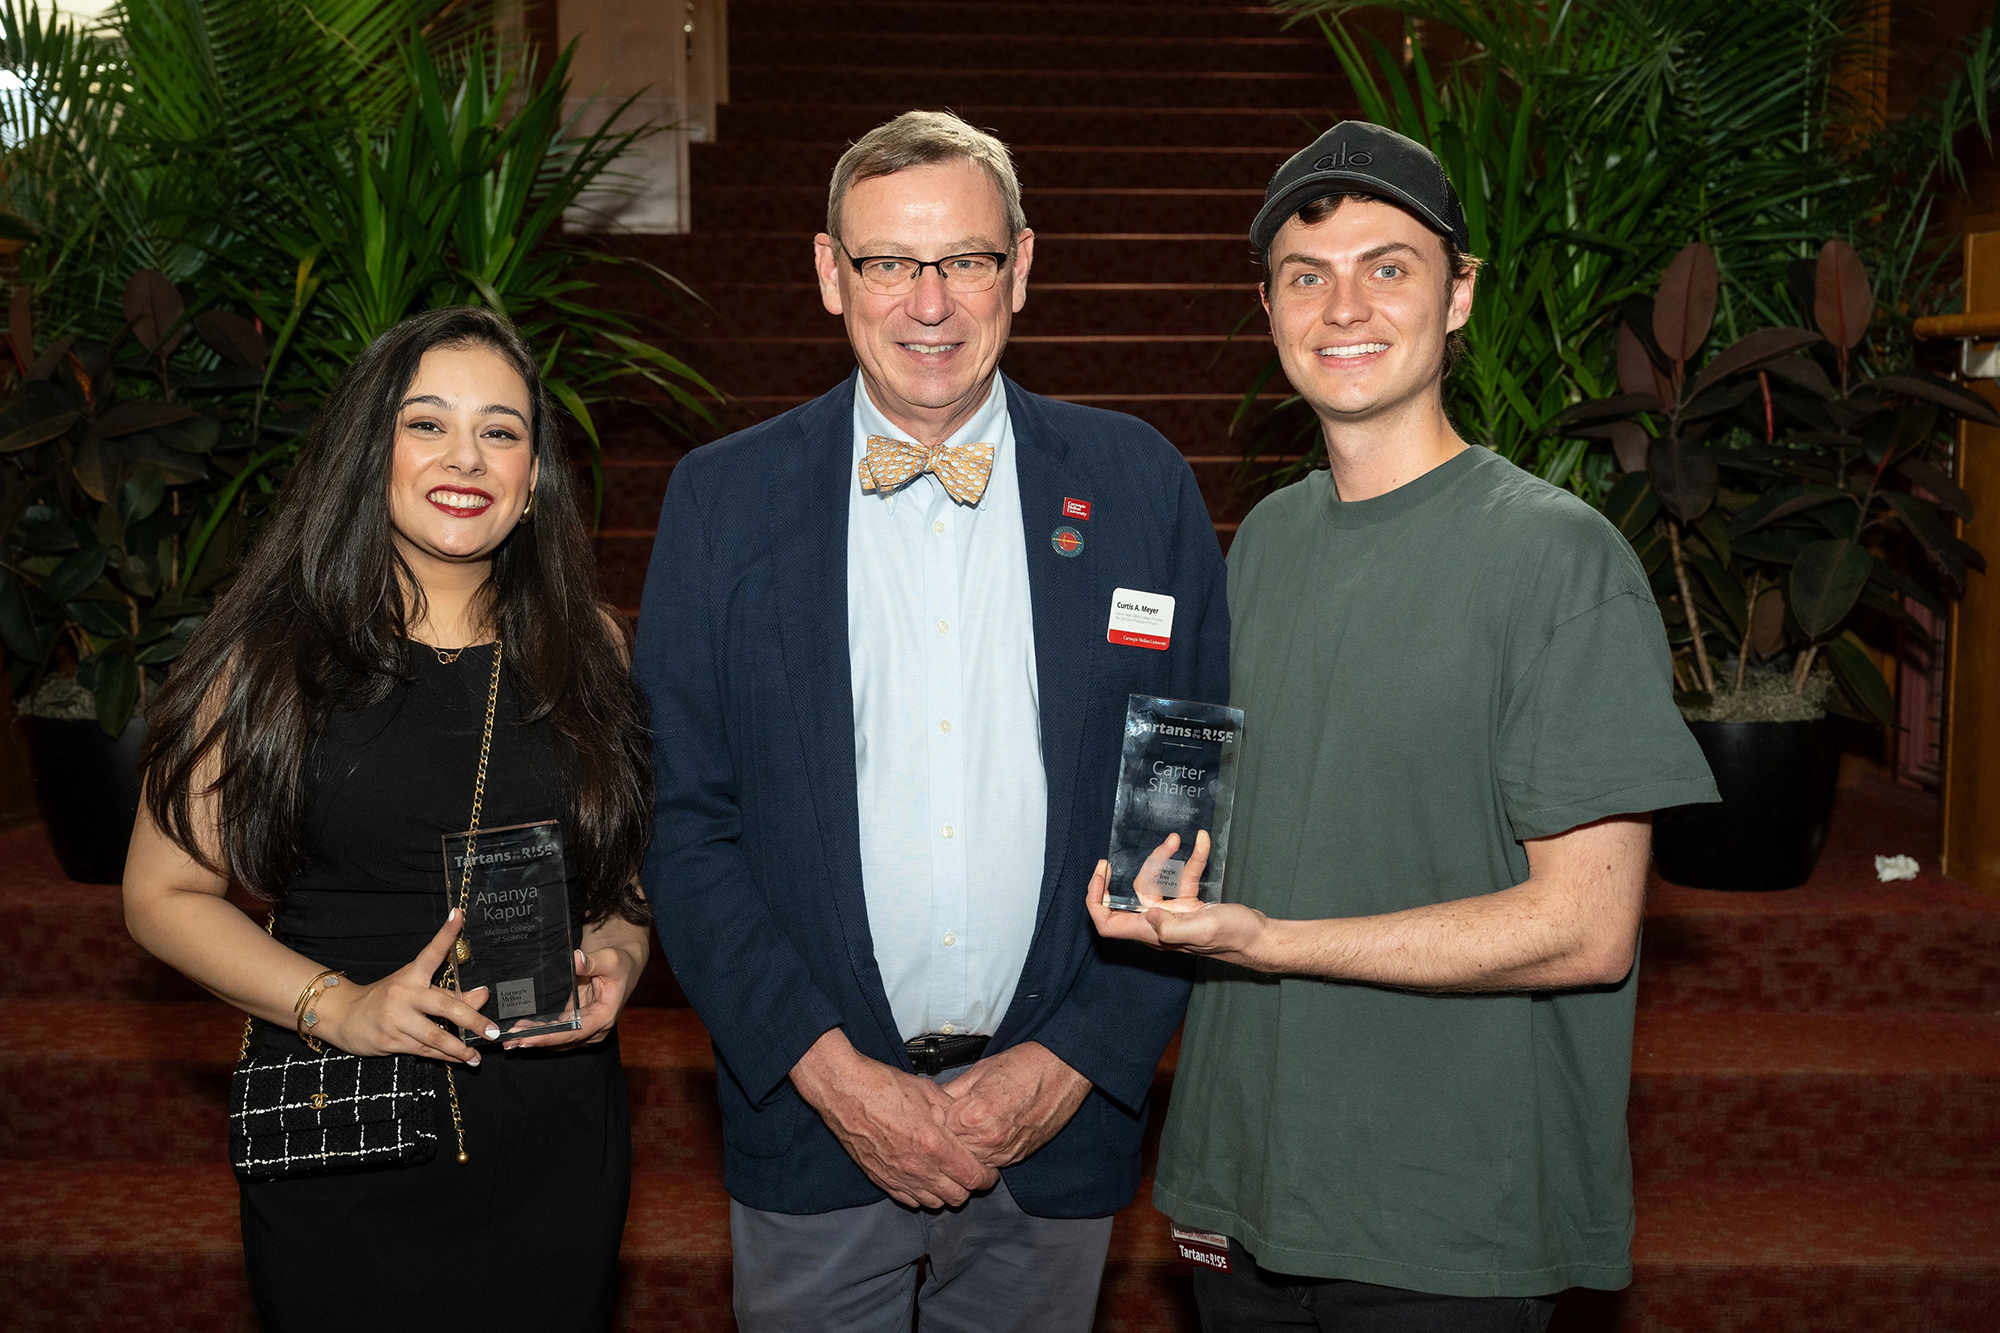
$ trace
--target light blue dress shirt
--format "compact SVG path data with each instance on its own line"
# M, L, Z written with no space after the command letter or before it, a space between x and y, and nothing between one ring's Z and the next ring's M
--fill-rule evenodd
M958 505L929 472L889 495L861 491L858 470L870 434L910 438L874 407L857 373L853 420L855 468L850 469L847 582L861 861L874 952L903 1038L932 1033L992 1034L1006 1013L1032 941L1044 864L1047 810L1031 602L1013 435L998 373L985 404L946 444L990 443L996 452L991 478L977 506Z

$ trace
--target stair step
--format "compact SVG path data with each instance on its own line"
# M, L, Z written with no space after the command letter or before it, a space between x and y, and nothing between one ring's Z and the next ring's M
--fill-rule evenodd
M1141 230L1157 234L1215 234L1236 229L1246 234L1264 197L1261 189L1215 189L1151 190L1074 188L1070 189L1023 189L1024 211L1031 227L1056 233ZM692 224L695 234L747 230L760 232L787 231L803 242L806 255L811 255L811 238L825 227L827 186L823 183L780 187L715 185L698 188L692 194ZM717 291L704 287L703 295L715 302ZM767 281L790 275L774 274Z
M159 1333L163 1330L202 1330L206 1333L256 1333L243 1274L237 1186L225 1163L198 1166L121 1163L0 1161L0 1248L0 1292L5 1292L9 1333Z
M1269 344L1268 320L1258 300L1254 268L1247 281L1234 283L1065 283L1041 281L1039 265L1030 277L1027 304L1013 317L1013 338L1203 336ZM842 327L824 308L816 282L782 281L763 283L722 283L701 289L712 308L698 328L687 332L691 340L712 336L751 336L779 330L840 336Z
M600 280L622 310L651 325L662 344L681 356L699 358L705 338L759 336L768 334L842 336L842 324L824 308L814 274L811 241L802 228L793 244L772 249L747 272L732 274L708 270L695 303L618 274ZM1039 264L1031 276L1027 305L1013 319L1015 337L1207 335L1268 344L1268 323L1257 296L1257 269L1251 264L1238 282L1046 282ZM753 397L771 395L758 385L717 385ZM1115 198L1106 211L1114 223L1127 216Z
M1629 1119L1634 1174L1646 1180L1933 1178L2000 1180L2000 1014L1729 1014L1641 1010L1636 1028Z
M208 997L206 992L135 946L125 927L120 887L78 884L64 878L39 824L0 833L0 864L8 868L0 880L0 999L85 995L130 1000L190 1000Z
M1224 232L1190 235L1141 231L1079 233L1037 232L1032 273L1051 283L1190 283L1241 286L1258 282L1261 276L1245 226ZM652 258L699 293L718 283L783 279L790 264L810 264L812 235L794 231L736 231L655 237L647 248Z
M1126 392L1240 392L1263 369L1273 353L1263 338L1228 340L1210 335L1168 335L1125 337L1086 337L1017 335L1010 338L1001 365L1009 376L1040 393L1058 396L1102 391L1114 384ZM822 335L703 339L700 346L708 370L720 384L755 385L762 391L808 393L839 382L855 365L850 344L831 316L825 318Z
M238 1057L242 1015L214 1000L204 1002L0 1001L0 1160L226 1162L229 1073ZM713 1061L706 1031L688 1008L629 1008L620 1024L621 1055L628 1079L638 1169L683 1171L719 1179L721 1144Z
M673 463L667 460L653 461L610 460L605 467L606 486L603 525L607 532L651 533L658 517ZM1199 456L1190 463L1211 517L1217 521L1239 521L1269 488L1237 484L1238 460L1232 456L1218 456Z
M1264 190L1275 170L1308 139L1288 135L1272 144L1190 148L1058 146L1027 145L1012 153L1023 188L1227 188ZM848 142L815 134L812 142L698 143L690 146L693 195L711 186L816 186L825 190L834 166Z
M1866 779L1836 795L1830 839L1810 882L1799 889L1760 893L1717 892L1655 882L1648 899L1640 978L1640 1004L1644 1008L1749 1012L1916 1013L1930 1011L2000 1013L2000 898L1945 878L1937 872L1936 797L1894 785ZM1912 853L1922 868L1916 880L1883 884L1875 879L1875 855Z
M1636 1330L1659 1333L1873 1333L1885 1329L1922 1329L1929 1333L1967 1333L1991 1329L2000 1298L2000 1186L1990 1182L1869 1181L1744 1183L1676 1182L1638 1190L1633 1286L1621 1293L1573 1292L1558 1305L1558 1333Z
M1136 72L1216 71L1338 73L1338 63L1330 45L1318 34L1225 37L1140 35L1027 35L1017 31L983 35L971 43L960 34L933 28L911 32L819 31L796 21L783 30L768 29L746 33L731 25L729 60L733 63L794 62L807 52L814 61L839 68L1092 70L1100 68Z
M1559 1306L1558 1327L1567 1333L1634 1328L1732 1333L1792 1333L1907 1328L1936 1333L1988 1333L2000 1298L2000 1186L1990 1182L1870 1182L1646 1187L1639 1192L1634 1286L1624 1293L1571 1293ZM235 1183L222 1166L0 1162L0 1284L14 1308L9 1329L82 1333L157 1333L158 1329L251 1330L243 1276ZM729 1329L728 1202L706 1180L694 1188L675 1175L637 1172L620 1264L620 1329ZM1165 1219L1142 1198L1120 1214L1114 1226L1099 1328L1193 1331L1186 1295L1187 1268L1169 1253Z
M0 1161L42 1161L162 1163L227 1163L229 1074L238 1057L243 1017L217 1000L202 1002L0 1001ZM706 1030L688 1008L631 1008L620 1021L620 1052L628 1083L636 1172L672 1172L703 1181L719 1195L722 1149L714 1062ZM1172 1072L1168 1063L1160 1075L1162 1092Z
M1012 148L1039 145L1120 147L1137 143L1161 147L1203 147L1220 143L1292 144L1302 148L1342 117L1340 112L1311 104L1289 108L1193 108L1051 107L1032 105L968 105L966 99L953 99L949 106L968 123L997 135ZM833 103L811 104L797 94L787 103L734 103L718 108L717 141L731 143L795 142L804 137L853 140L911 108L911 101L865 104ZM698 194L703 183L696 177L694 191Z
M2000 1015L1730 1015L1646 1012L1637 1026L1629 1119L1635 1172L1641 1180L1936 1178L2000 1180ZM226 1154L227 1087L242 1020L218 1002L177 1004L0 1001L0 1160L220 1161ZM620 1027L621 1052L629 1083L636 1169L714 1178L720 1170L721 1148L713 1058L704 1028L688 1009L629 1009ZM1147 1146L1149 1169L1173 1075L1171 1051L1155 1087L1159 1100Z
M255 1333L243 1268L236 1182L224 1166L0 1163L0 1191L11 1205L0 1220L0 1289L8 1294L10 1333L158 1333L162 1329L201 1329L208 1333ZM620 1258L618 1330L731 1330L728 1198L708 1180L692 1190L670 1173L636 1171ZM1140 1200L1117 1219L1100 1299L1100 1330L1192 1330L1195 1326L1184 1266L1168 1251L1164 1219Z
M1086 337L1023 334L1012 337L1001 367L1020 384L1046 396L1083 401L1110 399L1131 402L1155 396L1177 402L1191 395L1234 404L1273 360L1265 337L1254 333L1232 339L1219 335L1153 335ZM771 414L750 408L750 403L810 401L845 379L854 369L853 353L836 320L825 317L804 336L739 337L715 336L670 347L678 356L698 356L723 390L755 388L741 403L722 403L716 417L730 431ZM685 451L685 437L673 437L634 414L627 422L642 431L642 437L677 453ZM1226 415L1223 438L1174 440L1184 451L1210 454L1240 449L1227 443ZM1267 395L1287 392L1283 378L1265 383ZM631 454L640 446L619 442L611 452Z
M1838 793L1830 841L1810 885L1775 893L1721 893L1656 883L1649 895L1640 982L1641 1008L1776 1013L2000 1013L2000 899L1944 878L1935 871L1935 799L1884 783L1868 782ZM106 999L193 999L205 994L133 945L125 929L119 888L74 884L63 878L38 824L0 833L0 968L0 1000L82 995ZM1234 395L1156 401L1109 395L1088 400L1123 411L1141 410L1177 443L1194 438L1203 426L1226 420ZM636 607L651 539L643 535L600 542L624 564L615 604ZM1917 854L1923 869L1915 881L1881 884L1873 879L1873 856L1901 852ZM672 995L671 978L656 955L644 986L654 995ZM757 405L777 411L791 403L766 401Z
M1134 395L1117 393L1064 395L1065 399L1135 416L1153 426L1188 455L1233 456L1242 449L1242 427L1232 436L1231 425L1243 395L1236 393ZM673 461L687 452L687 442L657 426L635 419L616 432L605 431L605 456ZM818 393L789 395L747 394L736 396L716 411L727 430L737 430L789 410L817 397ZM1268 407L1282 401L1283 394L1266 393L1259 400Z
M790 102L861 103L879 104L891 94L906 107L1014 106L1021 107L1297 108L1341 111L1354 101L1345 82L1323 73L1275 71L1178 71L1170 74L1123 70L845 68L812 64L741 64L730 69L731 107Z
M898 0L819 0L804 14L796 0L735 0L729 10L731 38L754 38L747 45L761 49L768 34L801 31L907 35L1010 36L1028 31L1039 36L1088 36L1123 37L1168 26L1177 37L1270 37L1283 34L1284 17L1268 7L1252 5L1216 5L1213 0L1172 0L1172 17L1163 23L1159 5L1084 3L956 3L946 6ZM984 43L966 43L974 54ZM737 94L732 67L732 96Z
M9 867L0 881L0 1001L81 995L120 1000L188 1001L208 999L208 993L135 945L125 927L121 888L114 886L76 884L64 878L39 824L0 833L0 863ZM633 1005L686 1005L685 997L656 949L634 994ZM243 895L231 898L261 923L266 909Z

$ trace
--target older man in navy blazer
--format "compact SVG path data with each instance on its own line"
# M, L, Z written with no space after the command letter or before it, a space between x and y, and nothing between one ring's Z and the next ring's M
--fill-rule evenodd
M1135 1195L1149 1085L1188 996L1185 964L1093 933L1084 890L1107 844L1128 695L1228 699L1223 560L1192 474L1175 449L1139 420L1034 396L997 373L1012 317L1024 304L1034 245L1006 147L948 114L912 112L870 132L839 160L815 257L825 307L844 319L859 371L818 400L688 455L669 484L645 594L635 668L652 702L659 798L654 843L643 875L667 957L715 1042L741 1328L907 1331L914 1301L924 1329L1088 1329L1114 1214ZM1155 630L1117 642L1109 632L1114 591L1148 594Z

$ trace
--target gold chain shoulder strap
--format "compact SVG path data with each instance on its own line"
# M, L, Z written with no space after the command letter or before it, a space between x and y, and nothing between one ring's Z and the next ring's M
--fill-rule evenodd
M481 820L502 667L502 645L497 636L494 642L494 657L475 785L466 851L462 865L458 909L461 929L445 966L444 977L448 990L459 991L457 969L460 963L471 961L472 951L464 933L469 905L469 887ZM445 1070L449 1103L458 1144L457 1160L461 1165L468 1161L462 1113L451 1065L446 1063Z
M478 763L466 851L462 866L458 909L462 922L469 907L469 886L482 816L484 791L487 779L491 743L494 731L502 663L502 647L496 638L494 659ZM447 965L446 975L456 989L456 966L471 960L472 952L461 925L461 933L454 943L451 960Z
M239 1062L247 1058L253 1033L254 1017L246 1014L245 1022L238 1055ZM275 939L275 924L277 913L275 906L269 910L267 921L267 934Z
M497 702L502 669L502 645L496 637L494 644L494 658L476 776L467 848L461 879L458 908L461 921L461 932L445 965L444 977L450 989L457 991L457 965L471 959L471 950L463 934L463 922L468 909L471 868L483 811L483 799L497 712ZM445 1070L450 1107L458 1144L457 1160L462 1164L468 1162L462 1114L451 1067L447 1063ZM247 1014L238 1055L239 1062L248 1057L255 1019ZM274 938L277 912L274 906L267 917L267 933ZM440 661L457 661L458 651L448 659L439 653Z

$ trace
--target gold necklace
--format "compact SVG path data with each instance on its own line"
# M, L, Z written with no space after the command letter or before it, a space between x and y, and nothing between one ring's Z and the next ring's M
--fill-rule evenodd
M462 654L474 646L481 646L473 644L467 644L457 649L451 650L446 650L434 645L426 645L436 656L441 665L450 665L458 661ZM497 638L492 642L498 652L498 642Z

